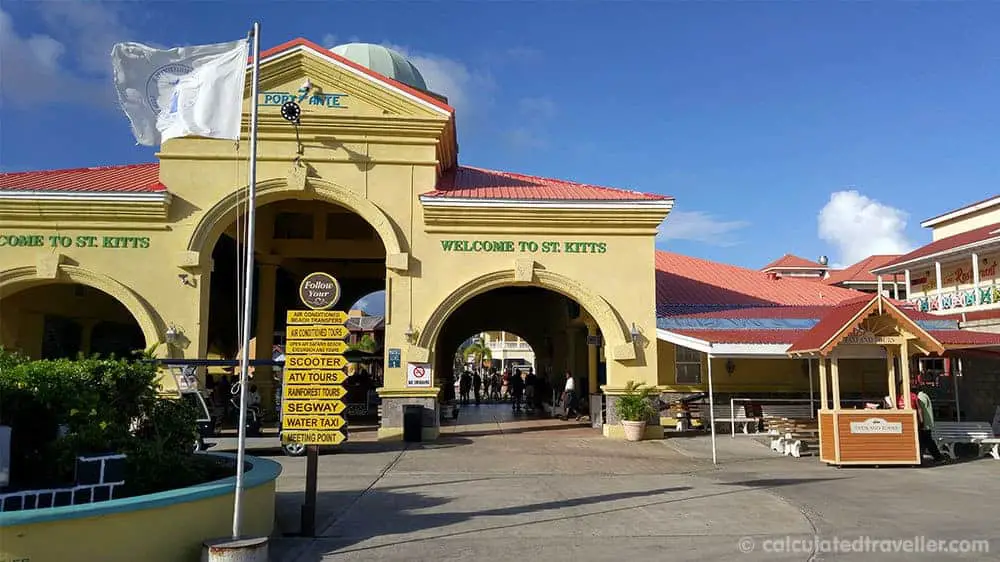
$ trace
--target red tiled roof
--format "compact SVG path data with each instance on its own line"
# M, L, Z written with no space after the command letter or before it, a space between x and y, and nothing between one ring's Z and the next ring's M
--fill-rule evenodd
M829 277L823 281L828 284L834 285L846 282L877 283L877 277L871 271L895 260L900 255L872 255L844 269L840 270L831 271Z
M915 250L875 269L882 272L889 272L898 266L946 252L953 249L983 242L992 241L1000 242L1000 223L995 223L937 240Z
M950 347L973 346L1000 346L1000 333L991 333L963 329L959 330L933 330L929 332L937 341L944 345Z
M459 166L445 172L439 180L435 191L427 192L421 197L436 198L506 199L511 200L579 200L602 201L660 201L673 200L670 196L578 183L564 180L545 178L509 172L495 171L472 167Z
M305 38L297 38L266 50L260 54L262 60L279 54L295 47L305 47L361 72L381 82L391 85L453 114L455 110L449 104L426 93L388 77L334 53L329 49L323 47Z
M821 349L829 340L842 330L844 326L870 305L877 297L866 299L854 299L836 307L832 307L828 313L824 315L816 325L808 331L789 348L787 352L802 351L812 351Z
M767 306L765 307L758 307L736 308L671 315L671 318L696 319L714 319L718 318L729 319L816 319L820 318L832 308L828 306Z
M656 251L656 294L657 310L661 315L670 313L678 314L690 311L703 311L707 307L716 309L758 307L795 306L834 306L846 300L867 296L857 291L789 277L773 279L764 272L664 251Z
M804 330L778 330L756 329L713 330L707 329L675 329L669 331L699 340L711 343L752 344L790 344L806 333Z
M802 268L809 269L826 269L826 266L814 261L790 254L787 254L763 267L760 271L767 271L771 269L798 269Z
M990 310L983 310L962 312L940 315L935 315L936 318L944 318L968 322L981 320L1000 319L1000 309L992 309Z
M107 193L150 193L166 191L165 187L159 180L158 162L145 164L52 170L18 172L4 173L0 174L0 191L28 192Z

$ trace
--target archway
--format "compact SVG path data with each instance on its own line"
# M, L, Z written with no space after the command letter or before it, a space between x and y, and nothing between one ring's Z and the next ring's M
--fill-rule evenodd
M106 297L124 309L128 316L128 321L136 323L142 336L143 348L147 349L163 342L163 330L160 322L146 302L129 288L108 276L88 270L77 265L61 264L54 261L48 264L52 268L31 266L16 268L0 272L0 312L6 320L14 315L13 299L24 292L37 288L52 286L55 291L69 289L55 289L55 287L70 287L75 295L88 294L100 299ZM13 341L12 327L20 325L16 321L0 321L0 331L4 336L4 341ZM117 312L110 317L122 319L125 317ZM79 306L82 301L77 300L73 306Z
M286 310L303 308L298 299L298 287L304 277L312 272L325 272L337 278L341 286L341 297L335 308L346 310L362 296L385 288L387 263L386 248L377 229L362 216L345 206L329 202L302 192L293 193L275 188L259 200L251 320L254 353L257 359L269 359L283 352ZM210 250L213 267L208 295L209 303L205 337L208 357L234 358L238 356L239 340L242 265L238 263L237 254L242 240L237 229L245 224L242 217L229 219L227 226L212 226L212 232L219 231ZM365 402L362 406L349 401L349 412L374 412L374 382L358 381L365 376L381 372L380 365L366 365L364 369L351 370L359 376L348 379L347 386L366 389L349 393L349 400ZM251 368L255 386L260 391L266 417L273 416L278 381L271 367ZM371 319L359 320L360 311L349 318L348 327L353 331L347 343L356 345L370 330ZM233 376L233 369L210 368L207 374L214 378ZM373 351L370 361L379 361L379 349Z
M99 289L79 283L35 283L16 292L8 292L0 301L0 339L4 348L18 350L33 358L42 359L74 358L78 355L129 358L136 352L146 349L148 341L139 323L127 307L113 296Z
M537 414L553 410L556 405L553 397L560 395L565 386L565 372L571 372L578 400L574 405L585 411L589 393L596 394L604 372L601 331L592 314L575 300L553 290L533 285L522 284L497 287L475 295L459 304L432 333L434 370L442 398L446 401L451 397L450 387L466 368L454 364L455 351L470 337L479 334L504 332L518 335L534 355L530 371L534 376L531 385L538 400L525 410ZM521 375L507 364L510 375Z
M564 297L584 310L603 334L602 343L607 349L609 358L619 361L628 361L636 358L635 342L622 321L605 300L576 281L562 275L550 271L528 267L521 271L512 269L495 271L476 278L464 284L443 300L430 316L419 335L412 351L417 355L425 352L428 356L437 345L437 341L445 324L456 310L475 297L498 289L515 288L539 288Z

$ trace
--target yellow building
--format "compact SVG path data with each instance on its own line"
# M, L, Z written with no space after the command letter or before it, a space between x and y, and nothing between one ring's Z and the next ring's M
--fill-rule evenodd
M331 51L300 38L262 53L259 98L244 100L245 121L252 102L260 107L254 327L259 359L270 359L275 333L281 334L286 310L299 307L295 287L308 272L325 271L337 277L344 288L340 308L375 290L386 291L385 334L386 364L380 437L401 438L403 404L426 406L426 438L437 435L437 387L408 386L407 363L431 363L437 373L448 368L460 342L487 329L517 333L533 347L541 374L558 380L566 369L590 379L590 390L597 390L598 363L603 357L609 405L629 380L656 385L658 361L654 240L657 228L672 208L672 199L663 196L463 166L458 163L455 113L444 98L428 91L418 71L398 54L373 45L351 45ZM3 345L38 357L117 352L159 344L158 355L173 358L234 357L237 345L239 268L236 258L246 211L248 143L182 137L164 142L154 164L0 174L0 336ZM279 116L279 105L288 99L299 99L304 112L298 129ZM273 392L268 369L257 367L255 378L266 401ZM605 419L605 436L621 431L615 419Z

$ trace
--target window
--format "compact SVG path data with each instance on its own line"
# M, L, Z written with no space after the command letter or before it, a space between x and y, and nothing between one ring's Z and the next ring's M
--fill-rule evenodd
M675 362L676 366L676 384L701 384L701 353L685 347L677 346Z
M314 222L312 213L284 212L280 212L275 215L273 238L278 239L311 240L314 234Z

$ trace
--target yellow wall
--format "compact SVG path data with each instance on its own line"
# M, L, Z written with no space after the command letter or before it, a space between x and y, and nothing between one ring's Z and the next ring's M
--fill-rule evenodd
M629 381L656 382L654 251L656 228L669 209L492 208L430 209L418 197L435 188L439 170L455 153L450 117L341 70L313 56L299 53L267 62L261 70L261 91L296 91L307 76L327 93L347 92L346 110L303 106L303 165L295 166L295 134L273 106L261 109L257 172L259 205L292 199L328 201L359 213L379 232L385 247L387 292L386 347L402 349L401 368L386 369L383 396L436 396L436 389L405 389L406 362L434 362L434 329L459 303L485 289L518 284L540 285L574 299L600 322L608 359L608 390L613 392ZM41 234L46 242L40 247L5 247L0 254L0 299L31 283L69 282L68 270L127 302L150 340L162 341L165 329L174 325L184 336L178 345L159 347L161 356L206 357L213 247L220 234L233 224L235 194L247 184L248 143L182 137L165 142L159 154L161 180L172 196L165 216L157 216L156 204L112 203L65 203L48 211L0 212L0 234ZM502 240L514 242L516 252L444 252L443 240ZM518 242L552 242L565 251L566 243L589 242L604 244L604 253L525 251ZM142 237L142 241L125 248L104 247L104 236ZM266 230L258 230L258 253L265 255L282 246L269 244ZM75 241L67 247L52 247L47 238L58 231ZM578 372L586 369L584 345L576 345ZM74 243L81 236L96 236L97 246ZM629 331L633 323L642 335L634 345ZM411 327L420 339L410 343L404 335ZM6 299L0 301L0 313L5 315Z
M808 371L803 370L804 359L781 358L753 359L742 358L732 359L735 369L733 374L729 375L726 370L727 359L714 357L712 366L713 386L715 392L726 393L809 393ZM841 381L841 393L863 393L877 398L888 393L887 370L885 359L843 359L839 362ZM675 361L676 353L674 344L659 339L658 344L658 383L665 392L708 392L707 355L702 353L702 385L677 384ZM813 361L813 386L815 395L819 397L818 361Z
M178 503L156 509L122 512L99 516L59 520L33 524L0 527L0 562L38 562L82 560L99 560L103 562L173 562L199 559L202 542L209 539L229 536L231 531L233 500L231 493L187 503ZM272 481L245 491L243 524L247 536L269 536L272 531L274 519L275 485Z
M932 228L932 240L937 240L981 227L1000 222L1000 206L995 206L962 217L958 219L943 223Z

